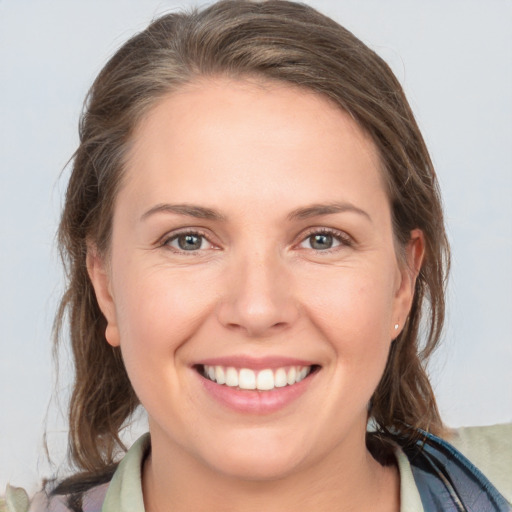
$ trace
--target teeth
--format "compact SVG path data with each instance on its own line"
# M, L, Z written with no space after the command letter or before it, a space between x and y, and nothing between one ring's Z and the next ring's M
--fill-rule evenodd
M241 369L239 373L239 377L238 378L239 382L239 386L241 389L245 389L249 390L256 389L256 377L254 371L249 369Z
M298 375L296 378L296 380L297 382L302 380L307 376L309 372L308 373L308 368L302 368L298 374Z
M226 382L226 372L225 372L223 367L218 366L213 368L215 368L215 374L213 379L210 380L214 380L219 384L225 384Z
M269 369L258 372L257 383L257 390L270 390L274 388L275 384L274 373Z
M253 390L268 391L273 389L295 384L301 381L308 376L312 368L311 366L299 366L283 367L275 369L266 369L255 372L254 370L245 368L237 369L233 367L213 366L205 365L203 368L203 375L210 380L219 384L246 390Z
M287 374L285 369L284 368L280 368L275 372L274 379L274 386L277 387L283 387L287 385L288 384L287 379Z
M288 370L287 375L287 381L288 385L291 385L295 383L296 375L296 368L294 367L292 367Z
M238 387L239 382L237 369L230 367L226 369L226 380L225 384L230 387Z

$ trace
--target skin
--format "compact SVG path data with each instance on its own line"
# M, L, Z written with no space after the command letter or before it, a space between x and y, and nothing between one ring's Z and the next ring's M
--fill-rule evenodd
M389 205L376 148L351 117L319 95L281 84L220 79L202 80L164 98L137 127L122 187L115 203L111 249L107 258L90 248L87 265L102 310L108 322L106 337L111 346L120 346L130 379L149 416L152 452L143 469L143 491L147 510L297 511L399 510L399 481L396 467L383 467L371 457L365 446L367 405L383 373L390 345L407 317L423 252L423 235L415 229L405 250L407 264L397 259ZM295 401L271 414L241 413L218 404L205 390L193 365L204 358L234 356L291 356L319 364L320 368L309 380L306 391ZM191 205L216 211L217 218L200 218L160 207L168 204ZM200 236L200 249L180 251L178 234L193 232ZM312 245L314 233L332 235L332 248L324 249ZM311 206L344 205L340 211L311 210Z

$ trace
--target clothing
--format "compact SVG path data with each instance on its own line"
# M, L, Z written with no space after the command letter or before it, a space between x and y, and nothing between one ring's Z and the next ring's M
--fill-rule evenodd
M479 434L477 429L472 429L467 432L452 433L451 440L456 442L462 439L473 439L473 443L466 443L466 448L470 448L469 457L487 456L489 461L493 462L493 458L497 459L498 466L503 465L504 472L497 472L495 466L492 471L499 481L505 492L501 492L472 461L467 458L451 444L444 440L424 432L424 439L413 445L408 444L404 448L423 507L419 509L428 512L452 511L503 512L511 512L512 508L509 492L512 485L512 462L510 450L512 439L512 428L504 426L495 427L498 434L504 429L503 436L492 436L489 429ZM495 450L489 451L489 444L494 445ZM507 499L504 494L509 495Z
M505 499L512 509L512 424L487 427L471 427L455 430L445 439L463 454L485 474L487 478ZM86 494L83 504L84 512L144 512L144 506L141 485L141 466L145 455L149 449L149 435L146 434L137 440L122 460L110 483L94 488ZM403 449L397 444L395 450L395 455L400 475L400 489L401 501L400 512L431 512L424 509L416 481L413 474L414 468ZM63 512L68 511L62 498L53 498L50 512ZM34 501L30 509L31 512L42 512L48 509L40 497ZM20 507L13 512L24 512ZM473 508L470 512L482 512Z

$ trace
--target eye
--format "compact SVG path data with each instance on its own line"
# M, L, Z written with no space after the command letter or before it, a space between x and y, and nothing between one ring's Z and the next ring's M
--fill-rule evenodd
M346 246L351 245L350 237L338 231L322 230L310 232L308 235L299 245L301 248L310 249L317 251L327 251L331 249L334 249L340 246Z
M179 252L192 252L207 249L212 247L212 245L205 236L199 233L191 232L185 232L172 236L164 241L164 245L169 247Z
M338 243L331 234L315 234L309 236L306 240L311 248L317 250L324 250L332 248L335 243Z

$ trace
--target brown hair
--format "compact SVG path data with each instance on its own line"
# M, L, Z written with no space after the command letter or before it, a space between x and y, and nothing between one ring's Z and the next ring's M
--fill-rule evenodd
M290 83L326 96L350 114L371 137L380 153L390 199L397 246L402 248L409 241L411 229L418 228L423 231L426 245L425 259L417 280L414 299L408 320L402 332L392 345L384 375L372 399L371 414L380 433L396 432L412 440L418 428L437 433L443 427L423 364L438 344L444 318L444 293L449 254L437 181L427 149L401 87L387 64L352 34L332 20L305 5L279 0L259 2L247 0L225 0L202 10L164 15L122 46L101 71L89 92L80 123L80 144L75 154L59 231L59 244L67 272L68 284L57 317L57 339L66 317L69 321L76 376L69 411L71 459L79 469L98 474L112 466L122 445L118 434L139 404L125 370L119 349L111 347L105 340L106 321L99 308L86 269L87 244L92 242L103 255L108 252L114 202L123 174L123 166L134 129L140 120L161 97L200 77L221 75L232 77L254 76Z

